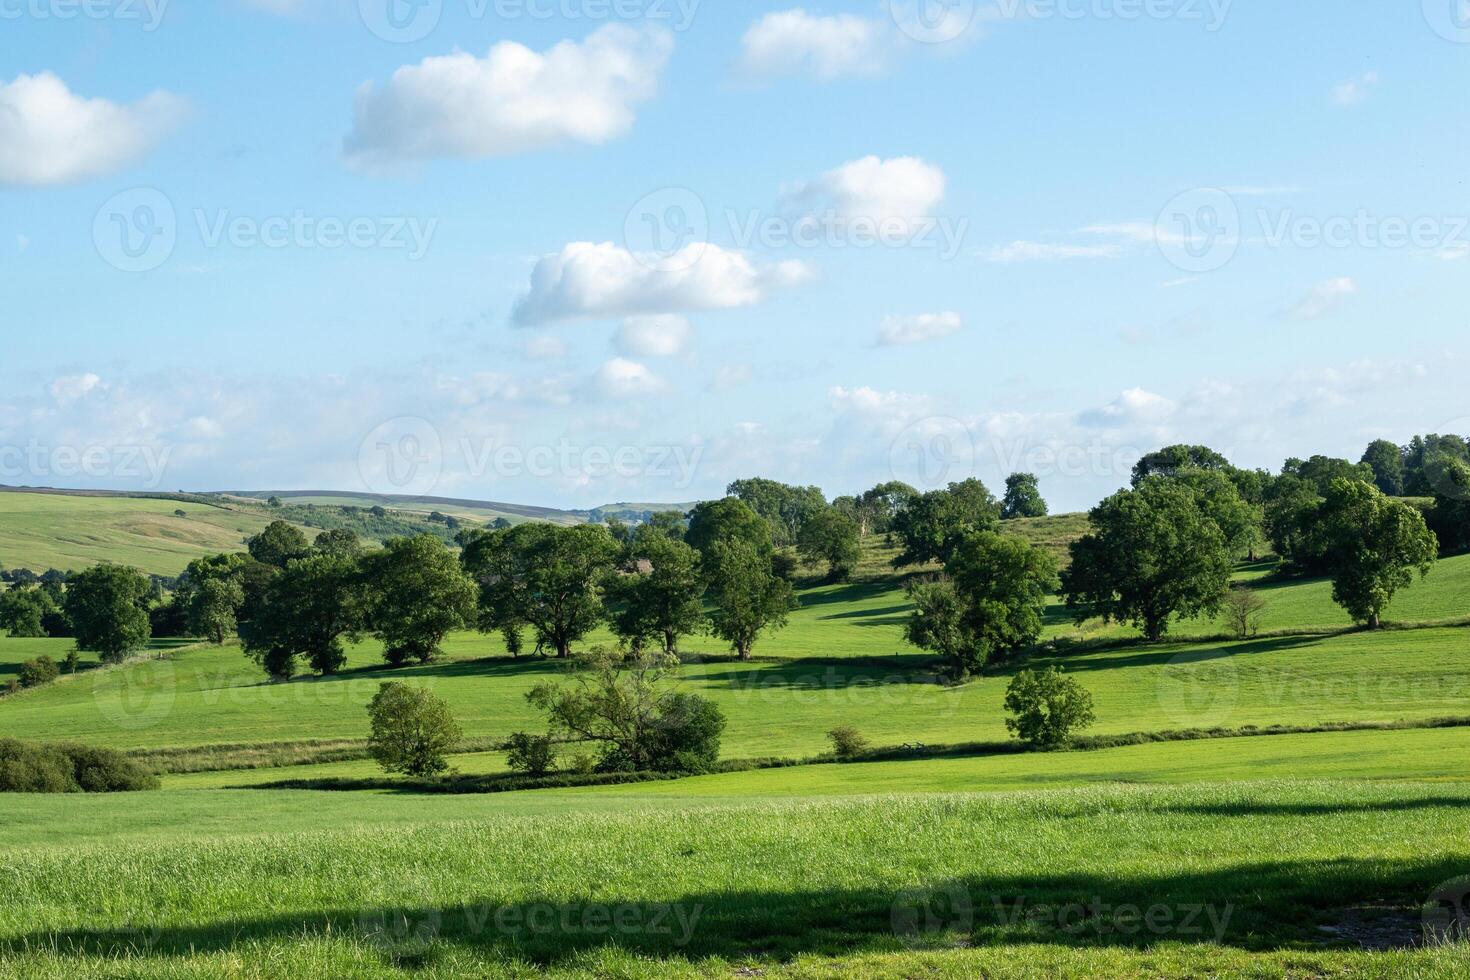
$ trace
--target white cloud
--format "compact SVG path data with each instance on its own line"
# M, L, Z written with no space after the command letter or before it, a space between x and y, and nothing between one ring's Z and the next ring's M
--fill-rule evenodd
M986 261L997 263L1036 262L1081 259L1113 259L1123 257L1124 248L1118 244L1090 245L1043 243L1019 240L1008 245L995 248L984 254Z
M879 327L878 346L902 346L915 344L951 335L961 330L963 325L961 316L955 312L943 312L931 314L887 316Z
M58 405L68 406L83 398L103 383L102 379L95 373L80 374L60 376L54 380L49 387L50 394Z
M596 389L604 396L616 399L635 398L659 393L666 388L664 382L642 364L623 358L614 358L601 365L595 373L594 382Z
M540 150L569 142L597 145L627 134L635 123L635 107L656 95L659 77L673 49L672 33L659 27L640 31L616 23L602 27L580 44L564 40L541 54L509 40L494 45L483 59L461 51L399 68L380 90L367 82L358 92L354 128L344 144L348 160L369 166L446 157L487 158Z
M813 274L806 264L793 260L770 265L758 263L744 253L709 244L693 244L670 259L637 255L612 243L573 242L559 252L542 258L533 269L529 291L516 302L512 320L519 325L534 325L563 320L611 318L748 307L762 302L772 290L807 282Z
M527 358L535 360L553 360L565 357L567 353L567 346L560 338L544 335L529 338L523 346L523 353Z
M840 224L861 220L883 223L899 222L911 225L920 224L932 216L943 200L947 189L947 178L943 170L916 157L881 158L872 155L846 163L814 180L785 188L782 197L787 206L807 213L814 219Z
M0 82L0 185L41 186L65 184L115 173L146 155L156 144L181 123L187 110L184 100L165 92L155 92L128 106L99 98L86 99L73 93L61 79L48 71L35 75L20 75L11 83Z
M1161 423L1166 420L1175 412L1177 405L1169 399L1141 388L1134 388L1125 391L1107 405L1084 412L1078 417L1078 421L1085 426L1113 428Z
M762 81L788 76L805 75L823 82L847 76L868 76L880 73L886 66L892 45L891 26L879 20L847 14L828 16L814 15L800 8L769 14L752 24L743 37L739 71L748 79Z
M1380 79L1377 72L1369 72L1357 78L1348 80L1334 87L1333 92L1333 99L1339 106L1352 106L1363 102L1377 85Z
M613 339L614 347L621 353L633 356L654 357L669 357L681 353L686 349L691 333L691 325L685 316L670 315L630 317L623 321Z
M1302 321L1316 320L1335 312L1344 302L1345 298L1357 294L1358 288L1356 283L1351 277L1338 277L1325 280L1315 285L1307 295L1288 312L1291 318Z

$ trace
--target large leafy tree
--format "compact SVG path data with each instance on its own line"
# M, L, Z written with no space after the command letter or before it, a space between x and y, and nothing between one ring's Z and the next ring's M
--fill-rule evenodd
M355 642L364 630L366 605L359 563L352 558L333 554L317 553L293 560L270 582L255 614L238 625L245 651L273 677L286 680L296 673L297 657L306 657L312 669L321 675L336 674L346 662L342 639Z
M795 543L800 529L810 517L826 508L827 502L819 487L798 487L763 478L754 478L733 481L727 488L727 495L739 499L767 521L773 543L780 548Z
M964 534L974 531L995 530L999 524L1000 507L984 485L979 479L970 479L915 497L894 517L891 530L903 546L903 552L892 561L895 567L947 561L953 549Z
M1120 491L1090 511L1091 533L1071 545L1072 564L1062 579L1067 602L1079 624L1092 616L1137 626L1150 641L1163 638L1173 617L1196 617L1217 612L1228 589L1232 567L1231 553L1224 533L1205 508L1197 491L1186 482L1163 478L1145 479L1137 489Z
M864 535L872 533L885 533L890 530L895 516L915 498L919 496L919 491L907 483L895 480L879 484L862 494L858 501L861 530Z
M190 635L208 637L219 645L237 628L239 616L246 603L245 567L254 560L244 554L224 554L193 560L180 577L174 598L183 611L185 627Z
M1333 597L1356 621L1377 629L1381 624L1382 614L1397 592L1411 585L1416 571L1423 577L1430 572L1438 552L1438 542L1419 511L1400 501L1392 500L1372 485L1343 477L1333 482L1317 514L1327 546L1328 562L1333 575Z
M811 565L826 564L828 581L837 582L850 578L861 557L861 542L859 525L853 517L835 507L825 507L808 517L798 532L797 549L803 561Z
M284 569L291 560L305 557L312 551L304 533L297 527L284 521L273 521L258 534L247 540L246 544L250 555L261 563Z
M464 571L457 556L436 536L424 535L388 540L383 549L366 555L362 560L368 626L384 646L384 658L396 667L412 659L424 664L432 660L449 631L462 628L475 619L477 591L475 583Z
M770 555L739 539L716 541L705 560L707 578L710 583L709 595L713 602L712 629L715 635L729 643L741 660L749 660L756 640L768 629L779 629L785 625L795 601L789 583L774 573Z
M1240 493L1236 482L1229 474L1216 470L1186 468L1169 478L1191 488L1197 496L1204 511L1219 527L1233 556L1252 555L1262 539L1264 515L1263 510L1247 502Z
M704 591L698 552L683 542L668 537L663 531L644 526L635 536L631 551L634 564L630 571L610 578L608 588L618 606L611 619L614 632L636 650L650 643L657 643L667 656L677 656L680 637L696 632L704 626L706 619L701 599Z
M1210 470L1229 473L1233 468L1227 458L1206 446L1194 445L1172 445L1143 456L1134 466L1132 476L1133 485L1137 486L1149 476L1172 476L1186 469Z
M621 549L604 528L596 525L569 527L529 522L509 529L475 532L465 536L461 561L480 589L480 628L505 632L515 650L522 626L533 628L539 645L552 647L560 658L570 658L571 646L603 622L606 615L601 586L614 567Z
M382 683L368 707L370 722L369 751L385 771L418 777L437 775L448 768L446 757L462 740L462 732L447 703L426 689L397 682Z
M1442 552L1446 554L1458 554L1470 550L1470 463L1454 457L1442 456L1433 463L1435 470L1435 502L1427 518L1439 541Z
M1016 473L1009 476L1006 481L1006 489L1002 501L1001 518L1005 520L1042 517L1048 515L1048 508L1040 492L1038 478L1032 473Z
M938 652L949 660L953 674L960 678L980 669L997 657L1005 656L1034 643L1041 634L1048 595L1058 584L1054 560L1044 551L1019 538L992 532L972 532L961 539L946 566L946 578L936 583L911 585L909 592L916 605L907 627L907 636L915 645Z
M151 585L149 579L134 569L112 564L101 564L71 576L68 584L64 605L65 612L73 627L78 649L98 653L107 661L117 662L147 643L151 635L148 607Z
M42 589L30 586L15 586L0 594L0 629L6 630L11 637L38 638L47 636L46 623L47 617L58 613L58 607L50 593Z
M701 502L691 511L685 541L699 551L707 561L716 542L735 540L743 541L760 551L769 553L773 546L770 525L746 503L735 497L731 496L719 500Z
M1381 492L1389 496L1404 496L1405 476L1403 456L1400 447L1391 441L1381 439L1373 441L1367 448L1360 462L1372 468L1375 484Z

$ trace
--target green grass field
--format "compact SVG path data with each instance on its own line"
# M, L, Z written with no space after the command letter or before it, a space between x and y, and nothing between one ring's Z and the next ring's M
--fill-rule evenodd
M0 796L0 976L589 976L1455 977L1470 973L1470 946L1425 941L1423 907L1441 884L1469 874L1470 727L1430 727L1437 719L1470 717L1470 628L1448 624L1470 617L1470 557L1447 560L1396 600L1388 618L1404 628L1354 632L1324 583L1263 581L1264 565L1239 570L1270 602L1259 639L1223 640L1219 623L1181 622L1165 644L1143 645L1125 627L1076 626L1054 606L1047 637L1110 642L1058 646L1029 665L1059 663L1094 695L1097 736L1276 726L1377 725L1393 728L1175 740L1055 753L950 752L878 762L814 765L835 725L855 725L877 746L1006 742L1003 700L1009 669L951 687L939 682L932 660L902 640L908 604L882 544L870 540L855 583L800 588L801 608L742 665L709 637L690 637L678 683L717 702L727 715L724 759L778 758L806 763L663 782L456 796L378 789L337 791L254 788L288 779L383 780L363 751L367 702L384 679L412 679L445 698L475 745L450 761L466 775L505 771L496 740L541 725L523 694L565 668L551 660L507 657L497 636L453 634L438 663L389 671L371 640L353 648L344 675L273 685L236 647L161 640L143 657L116 668L88 668L53 685L0 699L0 737L72 740L193 760L155 792L115 796ZM71 641L0 639L0 685L36 654L65 657ZM153 532L119 535L108 524L87 546L157 562ZM1036 542L1061 549L1079 528L1072 515L1010 525ZM0 519L0 537L47 533L32 509L23 521ZM1135 927L1129 908L1153 913L1153 926ZM1213 909L1216 926L1198 932L1200 909ZM70 497L51 520L90 500ZM202 528L209 508L183 522Z

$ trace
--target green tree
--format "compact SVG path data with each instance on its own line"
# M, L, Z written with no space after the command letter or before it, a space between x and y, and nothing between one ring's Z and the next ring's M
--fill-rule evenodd
M528 703L547 714L552 734L600 745L599 771L648 771L697 773L711 771L717 762L725 718L716 705L704 698L674 690L671 681L678 662L663 654L648 650L626 654L598 648L579 656L571 685L540 683L527 694Z
M632 548L632 556L637 566L633 572L611 577L608 588L618 606L611 619L614 633L637 650L649 642L657 643L667 655L677 656L679 637L699 631L706 623L702 600L704 585L699 564L699 553L690 546L644 526L636 536Z
M1430 572L1438 552L1438 542L1418 510L1386 496L1373 485L1341 477L1332 483L1318 516L1328 547L1328 560L1333 576L1333 598L1357 621L1375 629L1381 627L1382 615L1397 591L1411 586L1415 570L1423 577Z
M48 636L45 624L47 617L58 612L57 604L47 591L33 587L14 586L8 590L0 593L0 629L5 629L12 638L39 638Z
M311 549L304 533L297 527L284 521L273 521L258 534L248 539L246 543L249 554L259 562L279 568L284 569L291 560L306 557Z
M355 558L362 554L363 548L361 540L353 530L345 528L324 531L316 536L312 548L319 553Z
M773 547L770 525L744 502L732 496L714 501L701 502L691 511L689 524L684 541L699 551L707 562L715 543L735 540L744 541L759 551L769 553Z
M1220 529L1233 556L1253 556L1255 548L1263 539L1264 511L1243 499L1234 480L1228 474L1215 470L1184 468L1171 477L1157 477L1153 479L1169 479L1191 488L1195 493L1205 513Z
M1141 629L1145 637L1154 642L1165 636L1171 618L1216 614L1228 588L1232 569L1231 554L1224 533L1208 514L1195 490L1185 482L1162 478L1145 479L1137 489L1120 491L1090 511L1091 532L1071 545L1072 564L1062 578L1068 605L1079 624L1093 617L1129 623Z
M1032 746L1045 749L1054 749L1067 745L1074 733L1092 724L1095 719L1091 695L1082 685L1053 666L1043 671L1024 670L1017 674L1008 687L1004 704L1010 715L1006 720L1007 729Z
M255 614L238 625L245 651L273 677L287 680L295 674L298 657L304 656L313 670L322 675L337 673L346 662L342 639L357 642L365 624L365 604L359 564L350 558L327 554L316 554L294 560L271 581Z
M1434 505L1427 516L1431 529L1439 540L1442 554L1459 554L1470 550L1470 463L1450 456L1440 456L1432 464L1435 475L1433 482L1435 488Z
M1006 490L1002 501L1001 516L1003 520L1044 517L1048 514L1048 508L1040 492L1038 478L1032 473L1014 473L1006 479Z
M462 731L446 703L427 689L398 682L382 683L368 707L370 720L369 751L384 771L419 777L436 775L448 769L446 758L458 745L462 738Z
M456 555L436 536L423 535L411 538L399 538L388 541L383 548L362 559L367 598L367 618L372 631L383 644L385 660L397 667L412 658L423 664L431 661L449 632L467 625L475 619L477 591L475 583L463 570Z
M913 498L893 519L892 531L903 547L902 553L892 561L897 568L931 562L945 563L960 539L968 532L996 530L999 522L1000 507L983 483L976 479L970 479Z
M874 533L884 534L890 531L894 518L920 493L907 483L894 480L879 484L862 494L857 503L857 509L861 532L865 536Z
M821 489L814 486L798 487L763 478L753 478L733 481L727 488L726 495L740 499L768 523L772 543L778 547L785 547L795 543L800 529L810 517L828 506Z
M1404 495L1405 476L1403 456L1400 447L1391 441L1380 439L1369 444L1360 462L1373 470L1375 486L1386 495L1396 497Z
M194 635L207 637L220 646L237 628L237 616L245 601L244 590L237 578L211 578L204 581L192 594L186 614L189 631Z
M1207 470L1228 473L1234 469L1227 458L1206 446L1172 445L1144 456L1133 466L1132 483L1136 487L1149 476L1172 476L1186 469Z
M22 663L19 678L23 687L30 688L37 687L54 682L59 677L59 669L54 661L48 656L42 655Z
M112 564L100 564L70 577L63 607L75 633L77 646L80 650L99 653L105 661L116 662L145 645L152 636L147 607L151 591L150 580L134 569Z
M790 584L772 572L771 558L744 540L730 539L714 543L706 560L707 577L711 584L709 595L713 602L712 630L715 635L729 643L742 661L749 661L755 643L763 631L784 627L795 602Z
M911 585L909 592L915 606L907 627L907 637L917 646L935 651L949 660L952 674L962 678L1000 657L1006 656L1034 643L1041 634L1048 596L1057 584L1057 568L1048 553L1019 538L992 532L973 532L962 537L946 567L946 579L936 583Z
M480 629L487 631L517 630L525 624L533 628L540 646L550 645L561 659L571 657L571 646L602 623L606 615L601 586L615 566L620 550L604 528L594 525L571 527L529 522L509 529L473 532L465 536L461 561L480 589Z
M810 565L826 563L828 582L845 581L851 577L861 557L860 525L852 518L835 507L825 507L809 515L799 530L797 538L797 550L803 561Z

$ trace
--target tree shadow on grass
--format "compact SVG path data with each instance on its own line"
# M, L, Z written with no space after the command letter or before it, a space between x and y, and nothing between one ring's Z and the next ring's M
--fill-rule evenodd
M933 665L932 657L895 658L892 666L845 663L839 660L801 660L729 665L727 669L709 671L687 677L687 681L701 685L724 686L734 691L837 691L894 686L939 686L938 675L917 672L924 664Z
M316 935L360 937L394 965L432 962L436 949L459 947L492 959L554 966L590 950L612 946L655 960L696 960L707 958L785 962L802 955L840 956L918 948L1029 943L1145 949L1161 944L1215 943L1249 951L1326 946L1321 928L1366 905L1393 910L1406 924L1416 921L1435 888L1470 869L1470 856L1460 853L1415 860L1351 859L1261 862L1224 868L1122 876L1089 872L937 878L915 881L911 887L827 889L659 891L657 898L635 894L482 896L462 904L419 903L407 893L394 906L326 909L161 926L34 931L0 940L0 949L11 954L42 947L64 956L137 954L183 957L228 950L247 940L297 942ZM700 842L694 841L681 851L670 851L670 877L688 860L698 876Z

